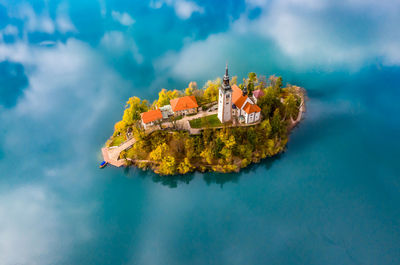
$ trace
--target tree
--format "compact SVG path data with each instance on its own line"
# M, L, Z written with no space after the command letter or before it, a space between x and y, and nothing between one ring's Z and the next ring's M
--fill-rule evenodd
M193 158L191 157L194 157L195 153L195 143L193 138L191 137L189 137L185 142L185 146L186 156L189 160Z
M114 136L119 135L121 133L125 132L127 126L125 122L125 121L122 120L118 122L114 125Z
M248 75L249 80L253 82L256 82L257 81L257 77L256 73L252 72L251 71Z
M282 81L282 77L278 77L276 80L274 88L279 94L282 90L283 85Z
M282 118L280 114L279 108L275 109L271 122L271 126L272 134L275 135L281 136L285 128L282 123Z
M214 158L213 151L211 147L207 146L200 154L200 156L206 160L208 164L212 164Z
M162 143L164 144L159 145L151 152L149 156L150 160L157 161L161 161L166 155L169 151L169 147L166 143Z
M255 90L254 86L254 82L251 80L249 80L248 83L247 88L249 96L250 94L251 96L254 90Z
M207 102L211 102L216 101L218 100L219 88L221 84L221 79L219 78L213 81L208 80L205 86L204 96L204 100Z
M194 94L195 90L197 90L197 83L195 82L190 82L188 87L185 90L185 95L188 95L189 96Z
M262 114L265 118L269 118L272 117L273 113L274 110L279 107L280 103L281 104L278 96L276 90L275 90L271 88L267 88L265 91L265 95L262 97L257 101L257 105L259 105L262 110Z
M140 114L148 110L148 101L146 100L141 101L140 98L136 97L131 97L126 103L125 109L122 120L124 121L126 125L133 125L135 122L140 120L141 118Z
M250 128L252 127L248 128L247 133L247 139L251 145L253 149L251 150L254 150L256 146L257 136L255 131L254 128Z
M230 82L231 85L236 84L237 84L237 76L233 76Z
M177 90L167 90L163 88L159 93L159 97L157 101L157 106L160 107L171 104L170 103L170 100L176 98L180 97L183 94Z
M294 118L298 115L298 110L297 101L293 94L290 94L286 99L285 97L284 103L286 114L288 117L293 119Z
M261 75L257 77L258 81L258 86L257 84L256 89L260 89L262 90L266 88L267 86L267 81L266 76L262 75Z
M162 159L158 169L161 174L167 175L171 175L176 173L176 161L174 157L169 155Z
M180 174L184 174L189 172L195 168L191 165L191 164L188 158L185 158L179 165L177 169Z

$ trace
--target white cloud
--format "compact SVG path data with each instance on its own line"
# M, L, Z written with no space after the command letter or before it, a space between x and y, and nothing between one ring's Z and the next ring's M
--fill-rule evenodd
M11 44L0 43L0 60L7 60L22 64L29 81L29 85L15 107L9 110L0 112L0 121L4 126L13 128L13 133L4 135L2 149L11 160L15 157L22 159L21 153L35 153L34 157L27 158L25 163L16 169L19 172L29 172L32 168L36 169L38 163L51 164L61 175L69 176L58 180L61 185L67 182L76 182L76 177L80 179L79 183L84 183L80 176L76 174L78 168L84 171L94 156L80 157L75 155L84 150L93 150L93 144L87 136L93 134L93 129L105 116L110 118L108 109L118 109L121 98L120 92L116 87L131 87L113 69L109 68L102 55L85 43L74 39L69 39L65 44L58 42L51 46L31 45L21 41ZM54 161L54 153L70 158L64 160ZM63 145L65 139L74 139L67 146ZM65 165L68 169L75 168L74 172L68 172L62 169ZM53 152L39 151L46 150L49 145L53 148ZM27 131L31 131L29 138L24 137ZM46 128L38 133L38 128ZM21 123L15 124L15 120L19 120Z
M18 264L55 264L71 246L82 240L88 240L91 236L90 228L85 220L87 215L93 209L71 209L51 193L42 187L38 186L25 186L0 193L0 257L1 263L5 265ZM66 214L74 216L76 221L69 223L65 221L64 216Z
M202 13L204 12L203 8L199 6L195 3L190 1L176 1L174 6L175 8L175 10L178 16L183 19L187 19L191 17L193 13L197 12Z
M18 35L19 31L17 27L13 25L10 24L6 26L2 31L3 34L8 35Z
M150 7L155 8L160 8L165 4L174 8L175 12L179 18L183 19L187 19L191 17L193 13L202 13L204 12L204 8L198 5L194 2L185 0L160 0L156 1L152 1L150 4Z
M98 0L100 7L100 12L102 17L105 18L105 17L107 13L107 9L105 0Z
M26 29L30 32L38 31L39 32L43 32L51 34L55 31L55 26L52 20L46 12L43 13L39 15L37 15L31 6L26 4L27 5L24 5L20 8L19 13L20 17L24 19L26 23Z
M134 24L135 22L135 21L127 12L121 13L117 11L112 11L112 16L114 20L118 22L122 25L126 26L130 26Z
M276 66L283 63L297 67L320 68L328 70L336 66L352 71L356 70L366 62L374 63L378 60L385 65L400 65L400 35L396 29L400 22L400 18L395 11L400 11L400 2L386 1L381 5L371 1L348 0L351 3L332 3L313 0L292 0L268 1L249 0L251 7L257 6L261 8L261 15L253 20L248 18L248 10L244 11L240 18L232 22L228 31L223 33L211 34L207 39L185 44L181 52L173 53L168 53L162 58L154 63L154 67L170 71L173 76L188 78L201 77L212 74L215 69L226 61L236 60L239 65L252 63L258 65L263 64L267 68L270 63ZM266 57L270 50L276 50L280 60ZM385 20L380 19L381 14L385 14ZM241 63L239 57L246 54Z
M135 42L132 38L119 31L111 31L105 33L101 40L101 46L107 50L108 51L117 55L122 55L128 51L133 57L138 64L141 64L143 61L143 56L141 55Z
M65 1L57 7L56 15L55 20L51 18L47 9L44 9L41 13L37 13L30 4L24 3L20 5L12 6L6 6L9 10L9 16L14 18L21 19L24 23L24 32L42 32L52 34L56 31L63 33L72 32L76 32L76 28L71 21L68 15L68 6Z
M63 2L65 3L60 4L57 9L57 16L56 20L57 30L62 33L71 32L76 32L76 28L75 27L71 21L68 15L68 7L67 3Z

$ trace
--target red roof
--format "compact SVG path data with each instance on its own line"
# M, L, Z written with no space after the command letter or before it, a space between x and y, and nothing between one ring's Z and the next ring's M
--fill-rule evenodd
M186 96L182 97L170 100L170 104L172 109L174 112L184 110L191 109L199 107L198 106L197 102L194 96Z
M258 89L254 91L253 92L254 97L259 98L263 96L264 96L264 92L260 89Z
M243 105L246 101L248 97L247 95L245 96L243 96L243 93L241 89L235 84L231 86L233 91L232 96L232 101L238 108L242 108Z
M144 124L149 123L158 120L162 119L162 114L160 110L161 109L155 109L157 110L152 110L142 113L141 112L141 117Z
M254 104L246 103L246 104L243 109L247 114L256 113L261 111L261 108L258 106Z

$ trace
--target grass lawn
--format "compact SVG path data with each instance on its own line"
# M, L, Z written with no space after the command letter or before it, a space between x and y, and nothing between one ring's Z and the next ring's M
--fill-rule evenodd
M213 114L213 115L206 116L201 118L195 119L189 121L191 127L194 128L213 127L223 126L222 125L222 124L219 120L217 114Z
M122 135L114 137L110 145L110 147L113 146L118 146L123 143L126 139L124 135Z

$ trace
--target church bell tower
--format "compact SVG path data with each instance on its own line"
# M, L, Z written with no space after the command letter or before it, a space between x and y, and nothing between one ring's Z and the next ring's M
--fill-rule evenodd
M220 88L219 88L218 109L218 117L222 124L230 121L232 120L232 91L229 80L228 69L228 65L226 65L226 71Z

